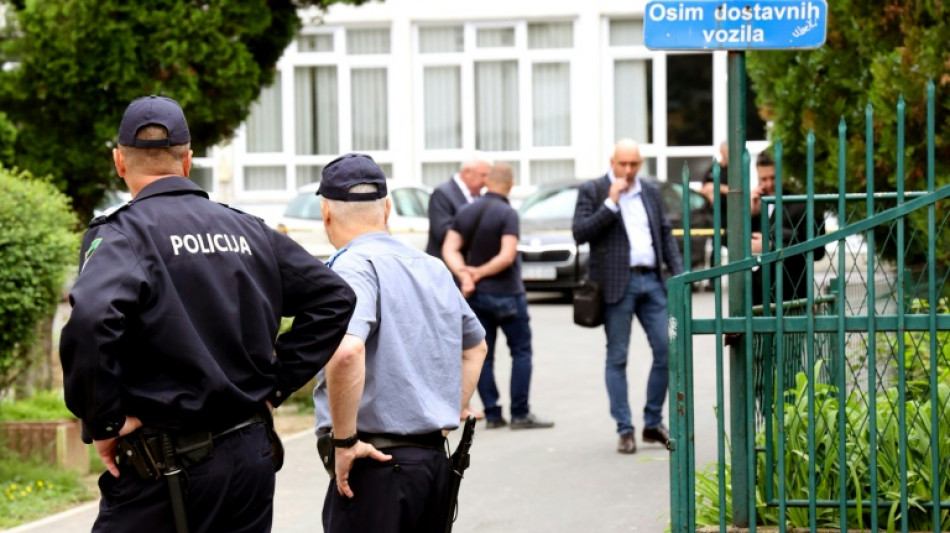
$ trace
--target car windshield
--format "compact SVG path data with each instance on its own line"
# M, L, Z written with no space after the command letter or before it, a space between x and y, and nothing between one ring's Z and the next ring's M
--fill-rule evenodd
M539 192L526 199L519 210L523 220L542 220L572 218L574 213L578 191L577 187L568 187Z
M311 192L298 194L287 206L283 216L294 218L300 218L314 220L322 220L320 201L320 196Z

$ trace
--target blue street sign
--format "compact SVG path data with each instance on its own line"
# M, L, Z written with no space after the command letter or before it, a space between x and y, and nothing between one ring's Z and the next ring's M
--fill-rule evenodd
M646 6L644 16L644 41L647 48L663 50L691 50L804 49L819 48L826 40L827 21L827 0L650 0Z

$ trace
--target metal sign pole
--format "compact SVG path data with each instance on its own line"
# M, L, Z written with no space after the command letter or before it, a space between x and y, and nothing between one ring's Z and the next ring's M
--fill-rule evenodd
M745 105L745 51L729 51L728 56L728 156L729 162L727 208L727 245L730 260L742 259L748 255L749 235L744 233L744 219L749 216L750 205L743 205L744 192L749 186L748 168L743 167L743 154L746 142ZM737 337L730 347L730 423L732 482L733 524L738 527L748 527L750 512L748 495L754 484L749 467L750 463L748 421L753 414L747 411L746 393L750 377L745 362L747 338L743 335ZM729 275L729 315L733 317L744 317L746 312L745 272L738 272Z

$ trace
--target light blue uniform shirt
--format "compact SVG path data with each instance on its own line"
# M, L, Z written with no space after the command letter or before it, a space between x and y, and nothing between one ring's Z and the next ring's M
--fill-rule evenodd
M635 178L632 189L622 191L619 200L619 206L608 197L605 201L605 205L614 212L620 212L630 244L630 266L640 266L653 268L657 266L656 258L650 226L650 222L642 198L642 188L639 178ZM612 183L617 179L610 170L609 175Z
M383 231L358 236L331 260L333 270L349 283L357 295L357 305L346 332L363 339L366 349L366 379L357 421L357 431L410 435L457 428L459 424L463 350L474 346L484 339L485 331L456 286L450 273L441 261L396 240ZM324 374L321 369L314 393L316 430L327 429L332 426Z

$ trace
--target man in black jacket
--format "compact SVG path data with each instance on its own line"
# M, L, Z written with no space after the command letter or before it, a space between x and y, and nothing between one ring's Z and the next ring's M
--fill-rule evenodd
M611 169L605 176L585 183L580 187L573 222L573 235L578 244L590 243L589 276L602 284L605 309L605 330L607 341L606 381L612 416L616 422L620 438L617 451L628 455L637 451L627 392L626 367L633 316L638 318L646 333L653 352L653 363L648 381L643 434L644 441L668 445L668 432L662 423L662 410L668 390L668 325L666 289L662 271L665 265L672 276L683 271L680 253L672 234L672 227L664 212L660 190L655 184L636 178L643 161L638 144L628 138L617 142L610 161Z
M107 469L98 480L102 497L93 531L171 532L270 531L275 474L281 451L269 430L271 412L326 365L343 337L357 297L341 278L285 236L267 227L262 220L208 200L208 194L188 179L191 164L190 135L183 112L175 100L150 95L131 102L123 117L113 158L118 175L125 180L134 200L92 221L82 243L80 273L70 293L71 315L60 336L66 406L83 421L83 440L94 444ZM275 341L282 316L295 317L291 329ZM119 446L126 451L116 463Z
M776 205L768 204L770 236L765 237L759 232L753 232L751 236L751 253L761 253L763 249L763 238L769 238L771 245L769 250L775 250L778 244L775 238L776 226L781 223L782 248L808 241L807 222L807 204L803 202L783 203L783 216L781 220L772 212ZM783 287L782 296L783 302L807 297L808 284L815 281L806 279L807 257L803 253L784 258L783 267ZM759 185L750 195L751 203L750 212L755 221L760 218L762 210L762 196L776 196L775 181L775 164L773 158L766 150L757 155L756 166ZM761 268L753 272L753 305L763 304L763 285ZM813 217L813 237L823 233L821 211L816 208ZM772 304L778 300L774 290L776 276L773 269L771 284ZM814 253L814 260L818 261L825 256L825 248L817 248Z

